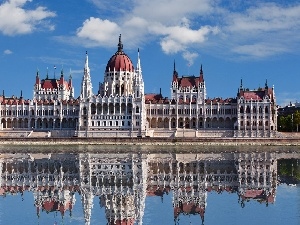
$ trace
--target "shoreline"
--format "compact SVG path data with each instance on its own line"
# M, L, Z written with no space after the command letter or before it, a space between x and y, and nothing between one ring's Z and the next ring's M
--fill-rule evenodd
M8 138L0 137L0 145L131 145L162 146L174 146L178 145L187 146L191 145L198 146L247 146L251 145L256 146L300 146L300 138L217 138L219 137L213 138L119 138L81 138L77 137L63 138L50 138L52 137L44 138Z

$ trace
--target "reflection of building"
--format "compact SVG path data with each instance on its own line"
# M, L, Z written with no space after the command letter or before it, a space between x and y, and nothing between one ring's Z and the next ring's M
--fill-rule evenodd
M273 203L275 200L275 196L277 185L277 161L276 157L274 153L241 153L236 155L237 162L237 168L239 179L239 195L241 199L241 205L244 206L244 201L250 199L254 199L260 202Z
M4 95L0 96L0 128L5 129L21 129L52 130L52 135L63 136L69 136L110 137L114 136L123 137L151 136L176 137L203 137L207 136L232 137L273 137L277 129L277 113L275 93L274 88L269 88L266 82L264 87L253 90L243 88L242 82L236 98L220 98L208 99L206 93L206 88L202 66L198 76L179 76L174 64L174 69L171 84L171 95L170 99L158 94L145 94L140 57L138 52L136 69L134 67L132 61L124 51L120 34L117 51L108 61L104 73L103 81L99 85L98 89L94 95L93 90L87 52L85 60L80 96L75 98L71 74L67 81L63 70L61 70L59 79L49 78L48 71L45 79L39 78L41 73L37 72L33 92L33 100L24 100L21 93L21 98L13 97L9 98Z
M146 155L141 154L121 154L117 155L113 154L102 155L92 154L79 154L80 164L81 192L86 224L90 224L91 212L93 205L93 200L94 196L99 196L101 207L105 208L106 219L110 225L133 224L135 223L142 224L142 219L144 212L146 187L145 183L147 174L147 160Z
M0 195L17 194L32 190L38 215L42 216L42 211L51 212L60 212L62 216L68 211L72 212L75 202L75 195L77 191L81 196L81 200L86 225L91 224L92 212L95 196L99 197L100 207L104 209L108 225L142 224L145 207L146 196L158 196L163 198L165 194L172 194L172 204L168 207L173 207L174 219L176 223L186 215L197 215L203 224L207 204L208 192L221 192L237 193L242 207L244 207L246 201L254 200L269 203L275 202L277 170L277 162L276 153L232 153L210 154L105 154L94 154L84 153L82 154L50 154L46 155L36 154L20 154L1 156L0 161L1 174L0 179Z
M23 194L24 191L33 191L35 206L36 207L38 216L40 215L40 210L48 212L56 211L60 211L63 216L68 209L71 213L75 201L74 194L78 189L79 181L78 164L72 155L55 155L51 154L47 155L37 154L35 155L19 154L12 157L10 155L3 159L1 164L2 168L0 194L4 195L7 194L14 194L19 193Z

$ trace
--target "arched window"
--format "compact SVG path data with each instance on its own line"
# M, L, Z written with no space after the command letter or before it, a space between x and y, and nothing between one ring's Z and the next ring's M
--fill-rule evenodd
M244 113L244 109L242 105L240 108L240 113Z
M269 110L267 105L265 108L265 113L269 113Z
M246 113L250 113L250 108L251 107L247 106L246 111Z
M137 105L136 109L136 113L139 113L139 107Z

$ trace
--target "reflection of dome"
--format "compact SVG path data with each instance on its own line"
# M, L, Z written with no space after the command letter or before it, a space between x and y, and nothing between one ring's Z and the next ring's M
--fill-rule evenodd
M130 59L123 51L123 45L121 41L121 34L119 37L118 50L109 60L107 64L105 72L114 71L128 71L133 72L134 70L133 64L132 63Z

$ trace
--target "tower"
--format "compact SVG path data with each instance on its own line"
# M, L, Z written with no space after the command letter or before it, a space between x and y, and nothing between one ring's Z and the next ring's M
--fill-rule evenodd
M138 48L138 57L136 69L135 74L133 89L134 93L134 98L135 102L134 107L135 109L133 113L135 114L135 122L134 126L136 126L142 133L145 129L145 125L144 122L146 117L145 110L145 103L144 88L144 84L142 76L142 72L140 58L140 53ZM138 136L142 136L141 132Z
M205 103L206 95L206 88L204 78L202 66L201 64L200 71L199 79L198 88L198 103L203 104Z
M134 72L134 68L131 60L123 50L123 45L121 39L121 34L119 37L118 48L117 52L110 58L107 64L106 69L104 75L104 82L99 84L99 94L103 96L124 96L126 97L134 95L133 88Z
M92 86L90 74L90 69L88 63L88 55L86 50L86 56L84 69L84 73L82 81L81 90L81 99L86 99L91 97L92 95Z

